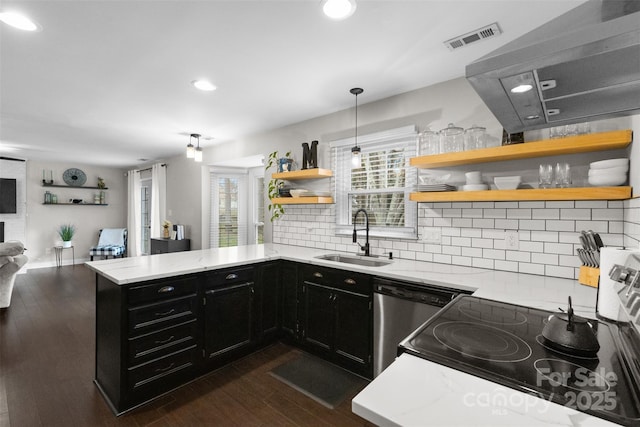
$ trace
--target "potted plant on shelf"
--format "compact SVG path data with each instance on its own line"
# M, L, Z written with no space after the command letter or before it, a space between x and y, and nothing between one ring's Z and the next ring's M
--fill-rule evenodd
M266 172L274 166L277 166L277 172L283 172L281 165L287 164L287 171L290 171L293 160L290 158L291 152L287 152L283 158L279 157L278 151L275 151L269 154L265 168ZM270 201L280 196L279 190L285 184L281 179L272 178L268 183L268 197ZM280 204L271 202L268 206L268 209L271 213L271 222L278 218L284 214L284 207ZM285 162L282 160L289 160L289 162Z
M74 235L76 230L74 225L70 224L64 224L59 226L58 233L63 242L62 245L64 248L68 248L72 246L72 239Z

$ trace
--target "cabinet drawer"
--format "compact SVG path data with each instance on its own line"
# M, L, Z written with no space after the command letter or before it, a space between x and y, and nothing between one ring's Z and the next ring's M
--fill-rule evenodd
M244 267L242 268L235 268L211 272L207 278L207 285L225 285L239 283L254 282L254 267Z
M173 353L169 355L129 369L128 382L130 390L135 390L141 387L146 386L179 374L189 368L194 367L197 355L195 345L186 349Z
M164 302L146 305L131 309L129 309L129 330L130 336L141 334L187 321L196 318L197 306L197 299L195 294L179 298L174 299Z
M344 270L338 270L310 265L303 266L303 281L318 284L334 288L367 295L372 294L372 290L370 276L366 274L351 272Z
M176 278L171 280L167 280L139 286L133 286L129 288L129 305L131 306L169 298L173 298L189 294L195 293L197 288L197 279L192 277L182 279Z
M194 345L196 343L197 323L194 319L180 325L137 337L129 340L129 365L136 365L157 357Z

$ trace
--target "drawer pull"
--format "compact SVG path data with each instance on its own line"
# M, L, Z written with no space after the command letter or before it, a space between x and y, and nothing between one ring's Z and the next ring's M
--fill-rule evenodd
M176 289L172 286L165 286L161 288L156 292L161 293L165 293L172 292Z
M165 344L173 340L175 336L173 335L171 336L165 340L157 340L156 339L155 344Z
M155 315L158 316L166 316L171 314L175 312L175 309L171 309L165 312L160 313L156 312Z
M344 283L350 285L355 285L357 284L356 280L352 279L353 278L349 278L344 280Z
M318 272L314 272L313 275L314 277L319 278L323 278L323 277L322 273Z
M228 274L225 279L227 280L231 280L239 278L238 277L238 275L234 273L230 273L232 274Z
M158 373L164 372L169 370L173 368L175 365L175 361L168 366L164 368L159 368L155 369L155 372Z

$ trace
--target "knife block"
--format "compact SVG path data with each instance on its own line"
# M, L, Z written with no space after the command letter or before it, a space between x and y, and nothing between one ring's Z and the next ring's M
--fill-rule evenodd
M581 266L580 268L578 281L582 284L593 287L598 287L600 274L600 269L592 267L585 266Z

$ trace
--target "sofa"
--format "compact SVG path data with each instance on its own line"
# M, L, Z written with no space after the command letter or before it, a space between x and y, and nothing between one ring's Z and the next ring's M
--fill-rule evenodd
M10 303L16 275L21 268L27 263L28 259L24 254L24 244L18 241L0 242L0 309L9 307Z

